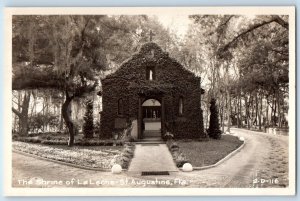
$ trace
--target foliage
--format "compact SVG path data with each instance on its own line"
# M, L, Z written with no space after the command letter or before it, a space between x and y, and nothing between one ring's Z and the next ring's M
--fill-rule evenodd
M168 140L166 144L170 151L172 155L173 159L175 162L177 167L182 167L184 164L189 162L185 155L181 152L180 148L177 143L173 140Z
M89 100L86 103L86 112L84 118L83 131L85 138L92 138L94 133L94 129L93 116L93 101Z
M58 124L59 119L57 115L49 113L50 114L46 114L38 113L30 118L29 127L32 132L36 131L37 130L42 130L40 131L44 132L44 127L47 126L52 127L56 127Z
M288 94L289 70L289 41L288 37L289 33L289 29L288 16L282 15L259 15L255 16L237 15L194 15L189 17L195 22L190 26L190 30L186 39L185 44L192 48L196 48L196 51L186 51L186 58L197 58L197 62L193 64L196 59L192 59L188 67L192 69L196 67L206 81L204 87L207 92L202 99L204 107L205 120L208 121L208 115L209 101L213 98L217 98L220 111L219 114L223 130L226 119L230 123L229 119L233 114L232 108L235 108L235 114L239 120L238 127L242 121L241 120L244 116L249 128L254 124L259 124L259 128L263 124L262 119L271 114L271 118L267 119L264 124L271 120L273 125L282 121L287 110L285 106ZM199 56L195 57L194 54L198 51ZM203 63L203 65L197 67L198 63ZM269 114L267 107L270 107Z
M216 100L214 99L212 99L210 103L211 104L210 109L210 118L208 131L208 135L210 138L217 139L221 139L221 132L219 123L219 119L218 110L216 104Z
M94 133L97 135L101 134L100 133L100 129L101 125L100 127L100 121L97 121L94 126ZM100 137L100 136L99 135L99 137Z
M119 164L121 165L123 169L127 169L129 167L132 157L133 159L135 147L133 144L129 143L124 145L124 149L122 151L121 155L118 155L120 156L116 158L113 162L115 164Z

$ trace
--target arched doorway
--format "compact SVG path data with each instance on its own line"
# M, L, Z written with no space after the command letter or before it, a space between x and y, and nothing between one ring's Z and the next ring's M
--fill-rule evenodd
M161 137L161 104L158 100L154 99L148 99L144 101L142 105L142 122L143 138Z

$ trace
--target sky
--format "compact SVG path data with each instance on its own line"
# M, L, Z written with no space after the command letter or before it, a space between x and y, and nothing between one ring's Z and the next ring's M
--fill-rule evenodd
M171 15L167 14L169 15L157 15L158 19L162 25L170 30L175 33L181 38L183 38L187 32L189 24L191 22L188 17L188 15Z

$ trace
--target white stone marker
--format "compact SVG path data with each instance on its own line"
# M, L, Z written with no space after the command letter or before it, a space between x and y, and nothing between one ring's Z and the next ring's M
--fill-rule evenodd
M118 174L122 172L122 167L118 164L116 164L112 166L111 171L113 174Z
M185 163L182 168L183 171L185 172L189 172L193 171L193 167L192 166L190 163Z
M239 140L241 141L245 141L244 137L240 137Z

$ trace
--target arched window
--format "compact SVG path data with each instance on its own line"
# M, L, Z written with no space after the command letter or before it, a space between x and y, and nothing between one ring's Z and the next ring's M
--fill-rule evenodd
M155 73L155 68L152 66L148 66L146 69L146 79L149 80L155 80L155 76L156 78Z
M119 115L123 115L124 113L124 109L123 100L121 97L118 101L118 113Z
M153 80L153 72L150 68L149 75L149 80Z
M183 115L183 99L181 96L179 99L179 115Z

